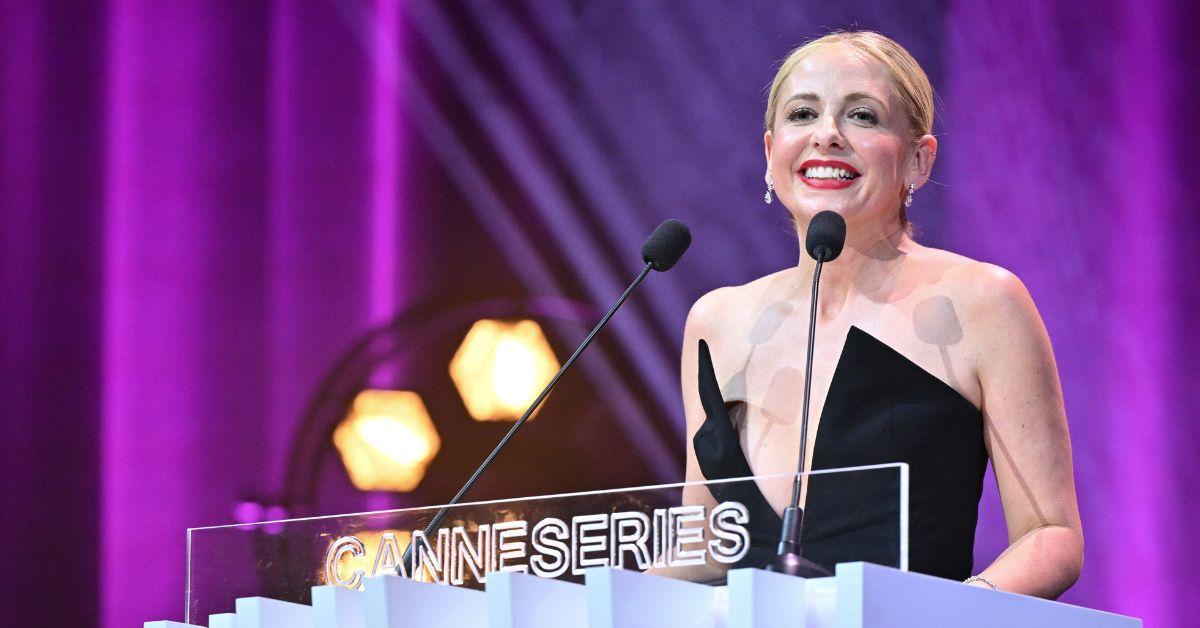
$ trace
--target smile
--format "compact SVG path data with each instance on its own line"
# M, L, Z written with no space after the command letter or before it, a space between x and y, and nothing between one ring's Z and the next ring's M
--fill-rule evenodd
M802 176L815 179L832 179L851 180L859 176L841 168L819 167L815 167L802 171Z
M853 181L861 176L859 172L848 164L838 161L808 160L803 163L798 171L803 182L811 187L821 189L838 189L849 187Z

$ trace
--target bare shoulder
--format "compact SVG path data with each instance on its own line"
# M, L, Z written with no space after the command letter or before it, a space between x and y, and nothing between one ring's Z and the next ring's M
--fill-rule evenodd
M984 367L987 362L1017 353L1032 353L1045 357L1050 353L1049 341L1041 318L1026 286L1014 273L998 265L982 262L942 250L925 248L922 253L928 272L937 277L936 290L951 299L960 318L965 336L973 346L977 367Z
M731 330L743 327L745 322L754 316L757 305L779 286L788 270L784 270L757 279L742 285L722 287L711 291L704 295L693 304L687 319L687 335L706 336L721 336Z
M976 260L943 250L924 247L920 255L923 271L934 277L937 289L951 298L966 317L977 321L981 319L1004 318L1020 312L1036 312L1028 291L1022 281L1012 272L1000 266Z

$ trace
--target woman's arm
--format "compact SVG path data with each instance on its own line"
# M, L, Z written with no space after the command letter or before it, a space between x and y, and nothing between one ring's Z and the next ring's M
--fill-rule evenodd
M1050 341L1040 317L1024 285L1009 272L990 266L980 270L967 327L976 334L976 368L982 391L985 439L997 480L1009 535L1009 546L981 575L1002 590L1054 599L1070 588L1078 580L1083 560L1083 540L1074 485L1071 448L1059 380Z
M706 418L698 393L698 341L702 338L712 342L712 329L708 322L718 315L713 311L718 300L711 293L698 300L689 313L685 327L681 363L681 387L686 426L686 472L685 482L705 481L691 441ZM721 578L728 567L709 560L703 565L680 567L658 567L647 570L648 574L698 582L705 582ZM706 486L684 486L682 501L684 505L703 505L708 513L717 505Z
M704 422L706 417L698 391L698 341L704 339L711 345L719 342L714 333L717 327L710 322L718 317L719 291L714 291L699 299L690 310L685 326L681 362L681 390L685 415L686 433L685 449L686 459L685 482L705 481L698 463L693 445L693 438ZM706 486L684 487L683 502L687 505L703 505L709 510L717 505Z

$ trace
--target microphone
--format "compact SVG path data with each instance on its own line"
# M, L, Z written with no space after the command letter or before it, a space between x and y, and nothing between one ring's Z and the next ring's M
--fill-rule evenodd
M832 261L838 257L843 248L846 235L846 224L842 216L829 210L817 213L810 222L806 236L806 250L816 262L812 286L802 413L802 429L797 474L793 481L790 504L785 510L777 554L767 568L771 571L805 578L824 577L832 575L819 565L802 557L800 545L804 514L799 504L802 490L802 475L805 469L812 369L814 349L818 299L819 281L823 263Z
M838 213L826 210L816 214L810 222L806 237L806 249L811 257L819 264L835 260L840 254L844 245L846 234L846 222Z
M686 225L677 219L668 219L662 223L646 240L641 250L643 261L650 263L655 271L666 271L673 267L690 245L691 241L690 231Z
M679 220L669 219L660 224L644 242L641 252L645 265L637 276L542 390L519 419L514 424L449 502L438 511L424 529L423 534L427 539L436 532L451 507L460 502L467 492L493 460L541 404L563 375L588 346L619 308L652 270L665 271L673 267L690 245L691 233L687 226ZM412 573L413 544L411 540L395 570L398 575L405 575L403 570L406 565Z

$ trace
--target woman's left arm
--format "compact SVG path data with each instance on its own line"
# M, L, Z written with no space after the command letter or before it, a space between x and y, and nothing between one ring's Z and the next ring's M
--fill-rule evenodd
M981 271L986 275L977 284L967 328L975 333L976 367L981 389L986 444L996 476L1008 530L1009 546L981 575L1002 590L1053 599L1069 589L1078 579L1083 561L1083 539L1074 484L1071 447L1059 379L1049 337L1025 286L1010 272L990 266Z

